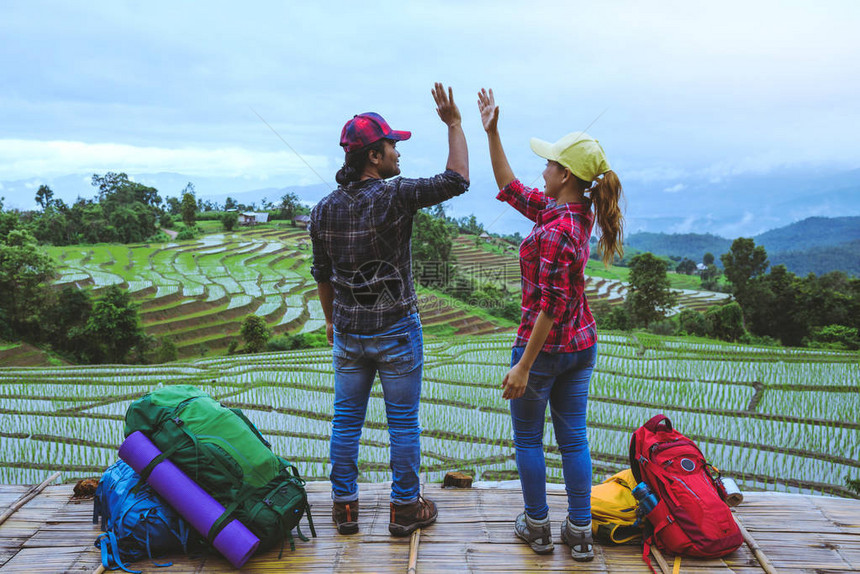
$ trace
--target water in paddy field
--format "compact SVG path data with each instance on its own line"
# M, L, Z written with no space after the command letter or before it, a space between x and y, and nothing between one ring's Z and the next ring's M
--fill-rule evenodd
M779 349L771 357L761 349L735 345L704 348L675 340L647 354L630 353L633 344L620 334L604 344L592 384L588 418L595 483L624 466L631 431L659 412L667 414L679 431L695 439L710 462L747 489L848 495L844 477L860 478L860 430L855 415L860 367L840 353L814 353L789 361ZM247 356L220 357L171 365L0 369L0 480L5 483L34 483L61 469L65 481L98 474L113 461L122 437L123 415L129 403L160 384L186 383L199 386L228 406L239 406L272 442L276 452L294 463L308 479L327 479L333 388L330 348ZM468 470L481 481L516 477L508 403L501 398L500 381L508 367L512 334L487 338L428 339L421 411L423 469L428 480L440 480L448 470ZM371 398L359 456L361 476L368 481L390 480L388 438L381 390L377 385ZM547 480L562 481L558 452L547 448ZM554 445L553 425L546 423L545 444ZM755 392L762 393L753 413L747 410Z

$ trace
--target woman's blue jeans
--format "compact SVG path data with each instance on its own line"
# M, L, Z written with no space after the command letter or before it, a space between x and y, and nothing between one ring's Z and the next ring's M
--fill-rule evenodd
M423 337L419 315L415 312L381 332L368 335L334 332L333 357L335 376L335 390L334 413L330 446L332 497L335 502L348 502L358 499L358 460L359 442L372 386L377 371L382 384L390 441L390 465L393 479L391 501L397 504L406 504L416 501L419 493L420 443L419 408L423 366Z
M596 360L597 344L581 351L568 353L550 353L540 352L530 371L527 387L522 397L512 400L510 405L513 424L516 461L521 483L526 513L531 517L540 520L548 515L546 497L546 470L543 446L544 428L547 402L549 404L557 443L562 457L563 473L568 500L568 515L572 523L585 524L591 519L590 496L592 480L592 467L586 431L586 409L589 384ZM522 357L525 347L513 347L511 365L517 364Z

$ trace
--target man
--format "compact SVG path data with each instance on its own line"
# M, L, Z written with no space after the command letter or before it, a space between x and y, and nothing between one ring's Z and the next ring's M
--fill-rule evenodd
M392 130L383 118L374 112L357 115L343 126L340 143L346 154L344 165L337 175L338 188L312 209L310 230L313 246L313 273L324 313L328 340L333 347L335 397L330 450L333 509L331 513L341 535L358 532L358 447L371 388L377 371L382 384L389 432L392 479L390 533L402 537L437 520L436 504L420 496L420 430L418 416L423 366L423 339L411 269L410 246L413 217L418 209L435 205L468 190L468 153L459 110L454 102L452 90L436 83L432 91L439 116L448 127L449 154L445 172L428 179L395 178L400 172L396 143L411 138L411 132Z

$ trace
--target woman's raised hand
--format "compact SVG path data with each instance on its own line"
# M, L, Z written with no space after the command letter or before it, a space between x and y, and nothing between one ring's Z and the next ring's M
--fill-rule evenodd
M483 126L486 132L496 131L499 114L499 108L496 106L492 89L488 91L483 88L478 93L478 105Z
M451 87L447 88L447 94L445 88L441 83L436 82L433 89L431 91L437 106L436 110L441 120L450 127L452 127L461 123L461 116L458 108L454 101L453 92Z

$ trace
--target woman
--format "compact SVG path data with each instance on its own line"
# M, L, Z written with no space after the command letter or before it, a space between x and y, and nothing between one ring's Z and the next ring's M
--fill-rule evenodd
M502 381L504 399L510 399L518 470L522 487L525 511L516 518L515 531L536 553L550 553L553 549L546 499L546 475L542 441L546 406L549 401L558 446L562 456L564 478L568 499L568 514L562 526L561 536L576 561L593 560L590 507L591 463L586 434L586 406L589 382L596 360L596 326L584 294L584 269L589 256L589 241L595 216L602 233L599 242L604 264L608 266L616 254L621 256L623 219L618 204L622 189L598 142L582 132L567 135L554 144L532 138L531 147L536 154L548 160L544 172L545 192L527 188L514 176L503 149L498 130L499 109L495 104L493 91L480 90L478 102L483 125L488 137L492 165L499 192L497 199L507 202L536 224L519 248L522 279L522 319L512 353L511 368Z

